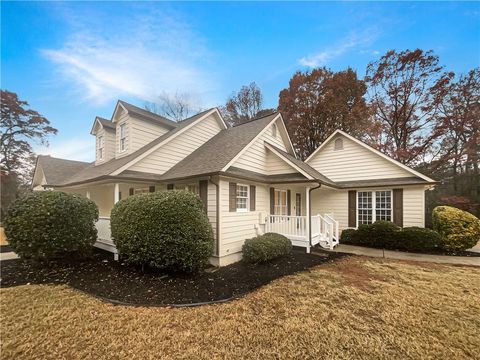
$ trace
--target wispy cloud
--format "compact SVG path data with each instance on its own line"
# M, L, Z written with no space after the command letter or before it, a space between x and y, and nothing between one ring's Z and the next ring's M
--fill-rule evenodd
M80 161L92 161L94 158L95 140L93 137L87 138L73 138L66 141L51 141L50 146L38 146L33 150L37 154L46 155L50 155L54 157Z
M343 55L349 51L369 46L373 43L378 36L378 30L375 28L369 28L365 30L357 32L353 32L336 44L314 54L304 57L299 60L300 65L312 68L326 65L333 60Z
M61 79L72 83L80 98L101 104L125 95L153 101L159 95L178 91L185 92L198 96L211 90L213 82L209 73L204 66L211 55L207 50L203 40L192 31L185 22L161 13L150 13L146 16L131 18L115 18L115 21L98 22L92 25L92 20L76 17L72 31L61 48L41 49L42 54L56 65Z

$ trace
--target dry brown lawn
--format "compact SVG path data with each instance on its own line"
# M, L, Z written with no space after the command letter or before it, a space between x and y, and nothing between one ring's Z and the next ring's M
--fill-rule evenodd
M127 307L108 304L64 286L27 285L1 290L1 359L171 359L359 359L480 359L480 268L461 267L379 260L357 257L351 257L276 281L239 300L223 304L184 309Z

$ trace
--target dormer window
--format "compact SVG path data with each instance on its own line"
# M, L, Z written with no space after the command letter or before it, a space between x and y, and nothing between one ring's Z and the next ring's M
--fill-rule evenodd
M98 139L98 158L99 160L103 160L104 159L104 155L105 141L103 136L99 136Z
M272 127L272 135L275 139L277 136L277 128L276 124L273 124Z
M126 126L125 124L121 124L120 127L120 151L125 151L127 148L126 128Z
M341 138L337 138L334 143L334 150L343 150L343 139Z

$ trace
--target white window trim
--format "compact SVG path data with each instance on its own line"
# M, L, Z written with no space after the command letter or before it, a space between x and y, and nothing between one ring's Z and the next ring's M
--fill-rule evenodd
M283 189L274 189L274 211L275 215L279 215L288 216L288 197L287 190ZM285 199L286 201L284 207L285 205L285 214L280 214L275 211L276 210L278 206L284 206L275 204L275 194L276 192L283 193L285 193ZM281 195L279 198L281 199Z
M236 212L248 212L250 211L249 207L250 199L250 186L246 184L236 184L237 188L240 186L243 186L247 188L246 207L247 208L238 208L237 203L237 199L239 198L236 193L235 195L236 207ZM246 197L242 197L240 198L244 198ZM235 190L237 191L237 189Z
M119 125L119 151L120 153L125 152L128 148L127 140L126 127L126 123L124 123ZM122 127L124 130L123 138L122 136ZM122 147L122 140L124 140L123 145L123 150Z
M389 221L393 222L393 190L391 189L378 189L374 190L367 189L363 190L357 190L356 195L356 228L358 228L360 224L359 223L359 204L358 197L360 192L371 192L372 194L372 222L373 224L376 220L377 222L376 215L376 192L382 192L386 191L390 192L390 212L391 220ZM384 209L382 210L388 210L388 208Z
M105 139L103 135L98 137L98 158L99 160L103 160L104 158L104 148L105 148L104 144Z

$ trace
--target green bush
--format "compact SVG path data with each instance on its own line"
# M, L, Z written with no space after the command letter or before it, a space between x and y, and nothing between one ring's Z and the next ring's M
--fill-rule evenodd
M352 244L352 236L356 231L355 229L351 228L346 228L348 229L344 229L341 233L340 239L340 243L345 244Z
M242 248L243 254L243 258L246 262L253 263L260 263L267 262L273 259L289 254L292 249L292 245L289 239L282 235L274 233L266 233L266 234L249 239L246 240Z
M465 211L449 206L437 206L433 211L433 228L439 233L442 238L442 244L444 249L450 251L461 251L475 246L480 239L480 220L475 216Z
M417 227L407 227L399 231L397 231L391 239L391 243L387 243L386 248L391 249L413 251L437 251L441 249L442 243L440 235L437 232L430 229Z
M84 253L91 249L97 238L95 223L98 219L98 209L94 202L81 196L54 191L29 192L15 201L14 201L8 209L5 221L5 232L10 245L19 256L38 259L50 259L66 253L75 252Z
M363 224L359 226L357 231L353 232L350 237L352 244L363 246L367 246L383 248L387 247L389 243L390 244L395 233L401 229L392 222L380 220L370 224Z
M200 270L207 264L213 249L213 232L207 216L204 212L202 203L199 197L191 192L173 190L175 191L149 193L132 196L118 202L114 207L111 214L111 228L112 236L120 255L128 263L136 265L146 265L160 269L191 272Z

